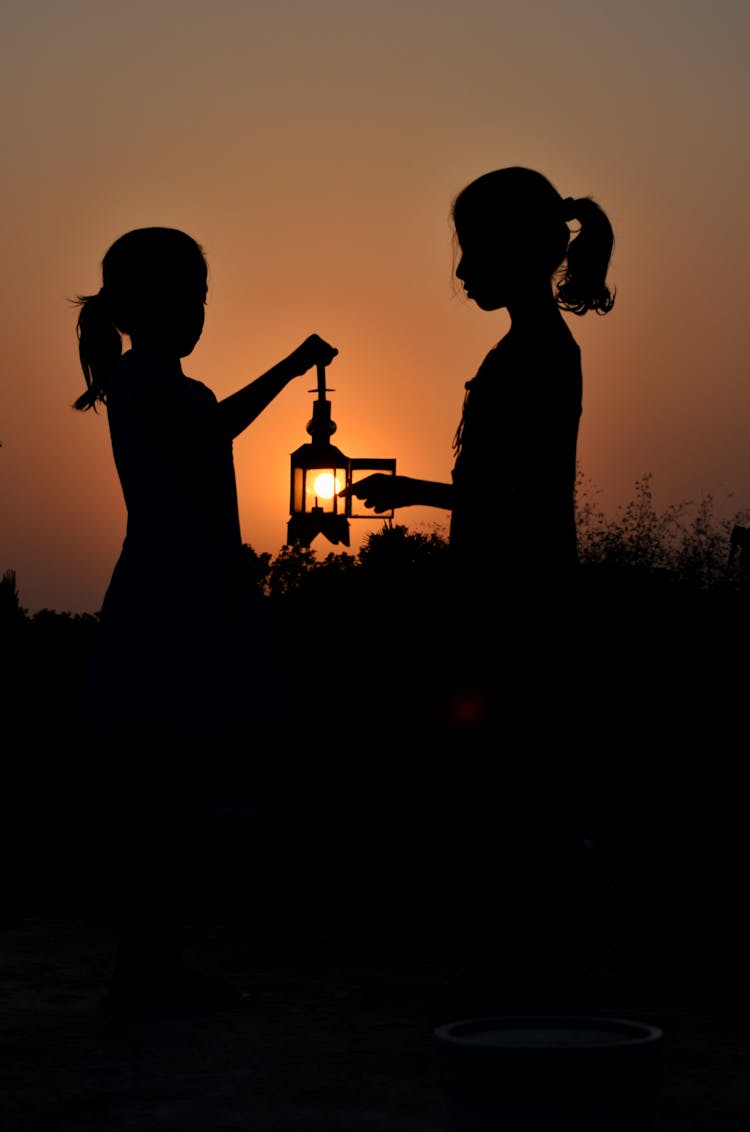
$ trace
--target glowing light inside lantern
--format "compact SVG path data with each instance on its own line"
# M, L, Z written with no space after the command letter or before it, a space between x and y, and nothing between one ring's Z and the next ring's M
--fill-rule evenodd
M319 499L332 500L334 497L344 486L338 478L329 472L323 472L316 476L313 486L313 492Z

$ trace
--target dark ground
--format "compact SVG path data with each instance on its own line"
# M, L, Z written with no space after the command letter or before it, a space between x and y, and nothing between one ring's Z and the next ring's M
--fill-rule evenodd
M113 894L102 858L101 821L71 726L91 627L54 614L16 623L17 639L5 637L1 660L0 858L3 871L0 1132L445 1132L446 1121L433 1037L434 1026L456 1019L446 986L466 956L458 900L442 869L454 830L438 821L427 830L412 820L425 732L413 685L433 636L413 589L399 608L375 600L331 626L327 600L311 603L318 618L292 634L288 654L306 660L328 640L344 693L321 710L317 690L299 716L306 724L293 777L302 805L275 819L270 808L216 813L208 826L184 943L197 966L231 977L251 993L247 1011L190 1021L113 1022L96 1010L115 948ZM749 837L745 788L747 668L741 645L750 635L750 606L719 593L665 588L659 577L609 578L590 594L596 702L606 726L592 766L597 771L588 849L571 879L566 908L563 956L568 1001L575 1013L645 1021L664 1031L664 1075L652 1132L746 1132L750 1125L750 928L746 920ZM388 678L388 709L375 711L360 688L380 685L381 668ZM354 625L368 627L365 653L338 652ZM388 630L402 621L409 628L393 640ZM293 601L290 623L304 611Z
M355 820L319 811L290 831L270 817L244 812L215 813L206 830L204 857L184 938L189 955L201 968L229 975L252 995L247 1011L193 1020L117 1022L96 1011L114 948L112 904L97 854L96 834L84 810L15 815L13 845L4 847L5 859L24 863L13 871L3 919L1 1129L9 1132L444 1132L446 1120L432 1034L435 1025L453 1020L445 985L462 961L464 940L449 891L434 874L431 846L415 844L393 816L370 814ZM746 897L742 868L727 868L721 843L700 871L681 845L636 853L589 853L571 887L566 920L564 962L567 993L576 1013L626 1018L659 1026L665 1034L664 1081L655 1112L654 1132L744 1132L750 1125L750 975L741 905ZM718 817L707 836L718 837L725 820Z

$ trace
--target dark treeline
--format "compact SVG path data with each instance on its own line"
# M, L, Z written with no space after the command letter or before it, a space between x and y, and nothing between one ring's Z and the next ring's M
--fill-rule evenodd
M591 753L591 803L587 833L613 873L642 888L646 876L657 900L665 885L700 890L727 901L746 856L744 813L740 795L750 599L742 513L727 521L715 518L712 500L655 511L649 476L638 482L633 501L612 519L596 508L595 494L579 483L578 504L584 626L592 665L593 717L580 722ZM429 770L431 715L444 628L442 590L447 544L441 533L421 533L387 523L353 555L285 546L276 557L244 547L248 572L265 597L278 640L289 700L290 739L288 756L273 805L286 805L307 839L324 829L332 840L370 835L377 855L383 851L382 830L393 852L415 830L414 817ZM36 859L35 876L62 859L75 872L76 841L85 857L93 796L85 739L78 726L79 695L98 616L42 610L30 615L20 604L16 575L9 569L0 582L0 623L2 631L4 834L11 857ZM248 744L248 761L258 757Z

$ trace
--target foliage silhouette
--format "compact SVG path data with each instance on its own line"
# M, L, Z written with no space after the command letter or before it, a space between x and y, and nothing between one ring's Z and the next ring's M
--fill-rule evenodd
M579 473L577 493L578 531L584 587L592 587L603 607L620 602L624 587L664 591L667 586L685 602L700 592L738 607L745 590L740 568L728 569L733 529L750 521L749 509L724 518L717 517L714 497L671 505L659 513L655 507L650 473L635 482L633 498L608 518L596 501L597 490ZM296 625L301 637L304 633L305 610L327 621L333 634L338 610L350 617L358 601L363 603L361 623L348 622L346 634L356 642L360 628L365 635L373 612L366 607L377 594L394 602L391 618L394 637L400 634L394 615L397 607L415 614L415 598L429 606L428 592L441 583L447 547L446 537L437 529L427 533L410 530L407 526L386 522L380 530L370 533L357 554L329 553L320 559L314 548L284 546L278 554L258 553L245 544L242 558L249 578L269 602L278 618L289 605L289 616L283 616L290 635L295 632L295 616L303 619ZM52 684L76 687L99 613L75 613L42 609L32 614L22 606L15 572L9 568L0 579L0 620L6 681L14 672L13 685L21 685L20 675L39 690L45 684L45 672ZM78 706L73 692L69 704ZM66 697L55 694L57 703Z
M592 834L618 884L648 888L705 883L720 899L743 861L741 797L735 766L736 722L745 698L745 670L737 661L737 643L748 638L750 611L747 586L739 569L727 570L733 521L717 517L713 498L656 511L649 475L635 484L634 499L607 519L597 505L595 488L579 477L578 508L585 613L596 673L596 764L592 768ZM431 619L435 588L441 585L447 540L437 531L426 534L388 523L370 535L357 555L341 553L319 557L313 549L284 547L276 557L244 549L246 568L267 601L281 641L285 676L298 729L289 781L290 806L308 814L297 830L299 840L321 838L323 829L340 847L370 835L377 848L373 869L382 858L384 820L392 853L419 795L429 741L425 694L416 677L441 633ZM97 615L41 610L32 615L22 606L15 573L9 569L0 580L0 627L5 733L17 739L4 745L4 838L18 866L16 899L34 901L43 882L64 896L84 858L91 860L89 767L78 729L80 694ZM357 693L358 681L369 668L388 666L395 691L392 702L376 710ZM334 673L333 697L326 701L309 675L313 661Z
M739 511L730 518L719 518L715 513L715 501L712 495L703 496L697 503L686 501L668 506L661 514L655 510L651 474L646 474L634 483L634 497L612 517L607 518L595 500L595 490L579 471L577 486L577 519L580 554L583 564L617 566L636 572L668 571L677 582L703 587L724 586L728 580L727 569L733 527L747 521L750 511Z

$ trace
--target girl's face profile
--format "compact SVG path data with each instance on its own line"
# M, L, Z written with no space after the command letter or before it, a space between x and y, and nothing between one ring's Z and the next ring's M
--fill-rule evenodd
M192 286L186 286L184 291L181 287L173 302L170 321L176 348L180 357L186 357L192 352L199 340L203 330L205 319L205 304L207 296L207 288L204 280Z
M463 282L465 293L481 310L490 312L513 305L529 294L541 294L540 288L549 282L550 270L540 263L539 255L525 238L522 223L499 226L493 217L485 217L481 222L475 217L470 222L456 223L455 229L460 251L460 258L455 271L456 277ZM510 209L500 211L510 213Z
M466 294L481 310L490 311L501 309L507 305L508 295L507 261L498 248L490 247L477 238L472 239L465 236L462 241L459 234L460 256L455 275L463 283Z
M204 327L207 290L205 275L198 276L190 274L180 279L165 279L147 305L139 337L144 343L149 344L172 356L183 358L192 353L200 338Z

